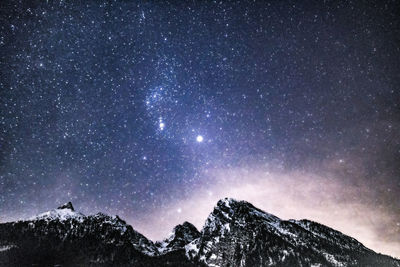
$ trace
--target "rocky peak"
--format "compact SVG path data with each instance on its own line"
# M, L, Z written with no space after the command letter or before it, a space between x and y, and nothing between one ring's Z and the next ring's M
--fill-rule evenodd
M196 227L192 224L186 221L182 224L180 224L175 227L174 228L173 233L176 235L180 235L184 234L188 235L197 236L200 234Z
M217 203L216 208L231 208L231 207L239 204L245 201L239 201L235 199L225 197L227 198L220 199Z
M66 203L58 207L57 209L68 209L72 211L75 211L73 206L71 202L67 202L69 203Z
M172 245L176 245L182 248L187 244L199 237L200 237L200 233L194 225L186 221L184 223L176 226L173 230L173 235L172 233L173 238L170 243Z
M162 241L156 243L156 245L161 254L164 254L171 251L182 249L184 249L184 247L195 239L200 237L200 233L194 225L186 221L184 223L179 225L175 226L172 232L169 237Z
M56 209L51 210L30 218L30 220L44 220L48 221L55 220L61 221L72 220L76 220L81 222L87 217L80 212L76 212L71 202L69 202L65 204L60 206Z
M263 211L255 207L251 203L244 201L239 201L232 198L225 198L218 201L213 211L206 221L210 223L216 220L224 223L228 223L239 220L240 221L246 222L250 220L261 220L272 223L276 223L280 221L278 217Z

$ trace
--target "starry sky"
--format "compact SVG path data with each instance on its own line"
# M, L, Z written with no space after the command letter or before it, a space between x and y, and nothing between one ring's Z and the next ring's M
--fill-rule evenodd
M395 1L50 1L4 1L0 2L0 222L26 218L71 200L77 209L88 215L99 211L119 215L151 239L162 239L177 222L192 221L200 228L218 198L230 196L250 201L269 212L285 218L306 218L319 221L351 235L377 251L400 257L400 3Z

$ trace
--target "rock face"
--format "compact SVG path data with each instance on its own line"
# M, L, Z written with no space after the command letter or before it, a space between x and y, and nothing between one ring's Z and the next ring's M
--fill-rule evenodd
M65 204L60 206L61 207L56 208L59 210L67 209L68 210L75 211L71 202L69 202Z
M227 198L219 201L207 220L201 232L188 222L176 226L169 237L162 241L154 243L136 231L117 216L110 216L100 213L88 216L75 211L70 202L56 209L41 214L28 220L0 224L0 266L52 266L56 265L69 266L219 266L361 266L400 266L400 261L385 255L377 254L352 238L323 225L307 220L294 220L284 221L273 215L262 211L247 202Z
M174 228L172 232L168 238L161 242L157 242L156 245L158 249L159 253L164 254L173 251L184 250L185 246L194 240L200 237L200 233L193 224L188 222L184 222L184 223L179 225Z

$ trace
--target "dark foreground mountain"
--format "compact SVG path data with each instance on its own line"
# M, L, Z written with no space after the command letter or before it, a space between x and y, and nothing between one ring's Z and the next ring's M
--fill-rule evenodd
M117 216L110 216L100 213L95 215L87 216L75 211L70 202L56 209L39 215L28 220L0 224L0 266L169 266L310 266L400 266L400 261L390 257L376 253L352 238L323 225L307 220L294 220L284 221L273 215L263 212L247 202L230 199L224 199L219 201L207 220L201 232L188 222L176 226L169 237L162 241L154 243L136 231Z
M100 213L95 215L87 216L75 211L71 202L54 210L39 215L29 220L0 224L0 266L93 266L195 266L186 258L183 247L179 250L171 250L166 253L160 253L154 243L136 231L118 216L110 216Z

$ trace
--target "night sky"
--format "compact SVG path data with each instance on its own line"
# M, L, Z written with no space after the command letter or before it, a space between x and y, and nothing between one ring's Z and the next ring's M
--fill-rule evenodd
M121 216L151 239L162 239L175 224L188 220L200 228L218 199L227 196L250 201L265 210L283 218L307 218L327 224L356 238L374 250L400 257L400 1L390 1L245 1L20 1L2 0L0 8L0 222L29 217L71 200L82 213L90 214L100 211Z

